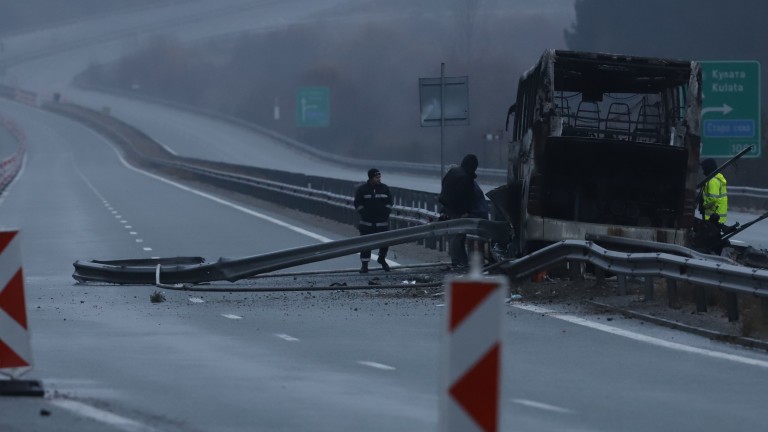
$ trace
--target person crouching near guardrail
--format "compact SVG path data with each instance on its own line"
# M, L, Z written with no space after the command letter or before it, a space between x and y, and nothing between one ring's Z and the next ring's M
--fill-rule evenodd
M381 172L377 169L373 168L368 171L368 181L357 188L354 200L354 206L359 215L358 229L361 235L372 234L389 230L389 218L393 203L393 198L388 186L381 182ZM386 272L391 270L385 259L389 248L385 246L380 248L377 261ZM359 273L367 273L371 254L371 250L363 250L360 254L362 265Z

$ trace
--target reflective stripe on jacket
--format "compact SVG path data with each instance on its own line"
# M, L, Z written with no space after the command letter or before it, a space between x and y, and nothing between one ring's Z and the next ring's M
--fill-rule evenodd
M393 203L393 198L387 185L382 183L375 186L368 181L357 188L354 200L354 205L356 210L360 216L359 224L365 226L389 227L389 216L391 212Z

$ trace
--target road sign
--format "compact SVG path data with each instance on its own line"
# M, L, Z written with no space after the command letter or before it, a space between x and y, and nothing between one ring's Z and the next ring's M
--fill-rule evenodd
M445 109L444 125L469 125L468 77L464 76L459 77L443 77L444 90L441 90L441 78L419 78L421 126L441 126L441 107ZM444 99L441 105L441 98L444 93Z
M447 322L444 349L440 412L438 431L442 432L475 431L499 431L501 380L501 331L504 301L507 290L506 280L501 277L487 277L480 274L480 263L474 263L469 275L446 280L446 306Z
M743 157L755 158L761 156L760 103L761 98L760 73L760 64L756 61L702 61L702 129L702 157L732 157L752 144L755 148Z
M296 124L300 127L327 127L330 123L330 109L329 105L330 91L328 87L301 87L297 89L296 98Z

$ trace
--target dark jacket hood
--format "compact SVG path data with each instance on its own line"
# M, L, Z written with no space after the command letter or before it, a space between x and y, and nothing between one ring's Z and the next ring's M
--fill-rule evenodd
M463 159L461 163L461 167L465 169L468 173L474 175L477 169L479 164L477 156L473 154L467 154Z

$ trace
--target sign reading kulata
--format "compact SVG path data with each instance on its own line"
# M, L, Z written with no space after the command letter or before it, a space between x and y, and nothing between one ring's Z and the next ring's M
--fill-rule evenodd
M753 146L753 150L743 156L754 158L761 156L760 135L760 64L756 61L702 61L702 120L701 124L702 146L702 157L717 157L730 158L749 146Z

